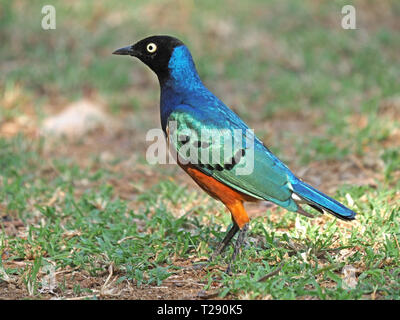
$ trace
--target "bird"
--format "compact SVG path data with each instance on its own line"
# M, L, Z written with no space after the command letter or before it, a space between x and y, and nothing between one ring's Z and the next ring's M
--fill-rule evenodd
M203 84L197 71L191 52L181 40L167 35L154 35L145 38L131 45L115 50L113 54L131 56L137 58L150 68L158 77L160 88L160 113L161 127L168 142L175 151L178 165L207 193L224 204L231 214L232 223L230 228L211 256L210 261L222 253L234 237L238 233L232 256L226 272L230 274L235 260L245 240L250 220L243 203L250 202L269 201L292 212L311 217L315 216L303 209L302 205L308 205L320 213L329 213L342 220L355 220L356 213L339 202L316 189L299 178L276 156L268 148L236 113L227 106Z

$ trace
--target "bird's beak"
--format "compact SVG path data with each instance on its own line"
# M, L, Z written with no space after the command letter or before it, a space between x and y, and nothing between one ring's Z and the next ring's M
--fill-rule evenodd
M137 52L133 49L133 46L128 46L121 48L114 51L113 54L120 55L127 55L136 56Z

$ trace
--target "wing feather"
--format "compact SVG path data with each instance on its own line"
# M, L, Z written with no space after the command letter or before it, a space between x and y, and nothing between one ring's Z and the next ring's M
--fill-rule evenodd
M168 119L169 139L176 150L180 161L194 165L197 169L234 189L256 198L272 201L292 211L297 211L297 206L291 197L292 193L289 180L292 174L288 168L263 145L261 141L256 138L246 125L230 121L228 117L219 117L208 112L199 112L196 108L186 105L181 105L172 112Z

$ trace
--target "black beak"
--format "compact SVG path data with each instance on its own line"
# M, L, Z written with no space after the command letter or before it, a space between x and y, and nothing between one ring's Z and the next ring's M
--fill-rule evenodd
M136 56L136 52L137 51L133 50L133 46L125 46L127 47L120 48L113 52L113 54L120 55L127 55Z

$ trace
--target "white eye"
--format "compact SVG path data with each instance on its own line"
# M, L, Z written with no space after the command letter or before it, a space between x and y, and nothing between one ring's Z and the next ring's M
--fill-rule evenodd
M156 44L152 43L149 43L146 48L149 53L154 53L157 49L157 48Z

